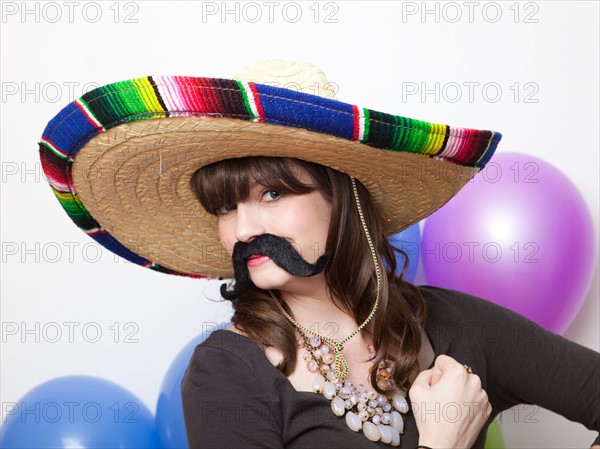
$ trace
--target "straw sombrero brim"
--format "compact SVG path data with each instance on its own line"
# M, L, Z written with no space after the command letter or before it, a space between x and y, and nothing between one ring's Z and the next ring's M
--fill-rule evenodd
M219 243L216 218L204 211L193 192L190 180L197 168L223 159L250 156L293 157L326 165L357 178L368 188L382 217L388 234L395 233L428 216L452 198L488 162L500 139L499 133L438 125L383 113L325 98L270 86L233 80L181 77L147 77L110 85L95 90L69 105L50 122L43 135L40 150L43 168L55 194L73 221L102 245L128 260L166 273L197 277L228 277L232 275L231 259Z

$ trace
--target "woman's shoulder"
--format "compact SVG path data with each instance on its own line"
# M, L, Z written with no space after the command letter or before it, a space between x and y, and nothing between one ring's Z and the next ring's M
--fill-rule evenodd
M233 331L218 328L213 331L200 343L195 347L190 359L187 371L195 378L203 376L211 376L221 369L227 369L227 367L234 367L244 370L246 373L256 357L254 349L250 341L244 336Z
M256 344L243 332L232 325L228 327L215 329L201 343L196 346L194 353L193 358L200 354L203 358L216 356L220 353L229 353L244 359L249 359L256 355Z
M504 335L511 329L518 325L526 326L529 321L525 318L510 310L486 299L456 290L427 285L419 287L428 305L424 326L429 335L434 339L434 345L439 353L467 345L485 346L495 341L482 337L494 332Z
M260 388L267 384L272 384L274 374L270 365L261 349L239 329L227 329L215 329L205 340L196 346L189 362L183 381L184 385L208 386L212 388L221 383L230 383L235 378L235 382L240 382Z
M541 342L552 338L552 333L526 317L504 306L497 304L490 300L456 290L432 286L421 286L420 288L429 305L425 325L426 330L444 337L445 345L455 342L472 343L489 349L493 347L501 340L506 347L510 346L510 342L520 342L524 335L528 336L531 341Z
M269 363L275 366L283 360L283 355L272 348L268 348L264 351L242 330L232 324L223 329L217 329L210 333L204 341L197 345L191 358L190 365L196 363L204 365L211 364L234 364L238 366L246 365L253 370L264 367L266 363L265 355Z
M469 300L469 298L478 300L482 300L482 298L478 298L470 295L461 291L456 290L448 288L440 287L432 285L420 285L418 287L428 301L439 302L446 302L453 300L460 300L458 301Z
M264 350L264 354L273 366L277 366L285 359L282 353L273 347L269 347ZM237 334L249 339L249 338L245 332L237 327L233 323L227 327L226 330Z
M514 314L514 312L487 299L476 296L471 294L456 290L428 285L424 285L419 288L427 302L430 310L434 314L436 318L468 316L479 316L488 314L497 315Z

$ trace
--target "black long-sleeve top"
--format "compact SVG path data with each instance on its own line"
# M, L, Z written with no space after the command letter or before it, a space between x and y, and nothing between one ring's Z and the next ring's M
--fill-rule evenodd
M479 377L492 405L492 413L473 446L477 449L484 448L488 426L499 413L518 404L535 404L585 425L588 429L600 431L600 354L551 332L511 310L482 299L456 291L423 285L421 290L430 307L424 326L436 355L445 354L469 366ZM227 330L216 330L196 348L182 382L182 401L189 449L204 448L218 449L257 448L315 449L390 448L388 444L370 441L360 432L354 432L347 425L344 418L335 416L331 410L329 400L319 393L297 391L289 381L269 360L261 349L249 338ZM402 414L405 424L400 447L415 449L419 437L413 413ZM594 443L600 444L600 434Z

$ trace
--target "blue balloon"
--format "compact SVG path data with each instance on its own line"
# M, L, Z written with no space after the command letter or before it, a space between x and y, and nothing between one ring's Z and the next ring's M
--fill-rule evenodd
M88 376L65 376L42 383L30 391L15 404L4 405L7 412L7 418L3 429L0 447L5 448L49 449L66 448L104 449L109 448L158 448L159 444L152 414L142 401L127 390L116 384L99 378Z
M156 427L162 448L169 449L186 449L188 446L183 415L181 393L181 384L196 346L202 342L216 329L226 329L230 323L216 325L216 324L208 328L199 336L190 341L177 355L169 368L161 386L156 413Z
M403 279L410 282L414 280L417 270L420 254L420 235L419 224L416 223L403 231L389 237L388 239L393 246L404 251L408 255L409 263L407 270ZM399 251L395 251L396 255L397 263L396 275L400 274L404 263L406 259Z

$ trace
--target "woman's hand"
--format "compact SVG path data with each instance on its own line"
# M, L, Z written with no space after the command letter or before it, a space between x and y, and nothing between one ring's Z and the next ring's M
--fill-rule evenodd
M491 410L487 394L482 388L479 376L467 373L464 366L451 357L444 355L439 355L436 360L434 367L419 374L416 378L409 392L412 409L420 436L418 443L433 448L469 448L473 445L483 426L489 417Z

